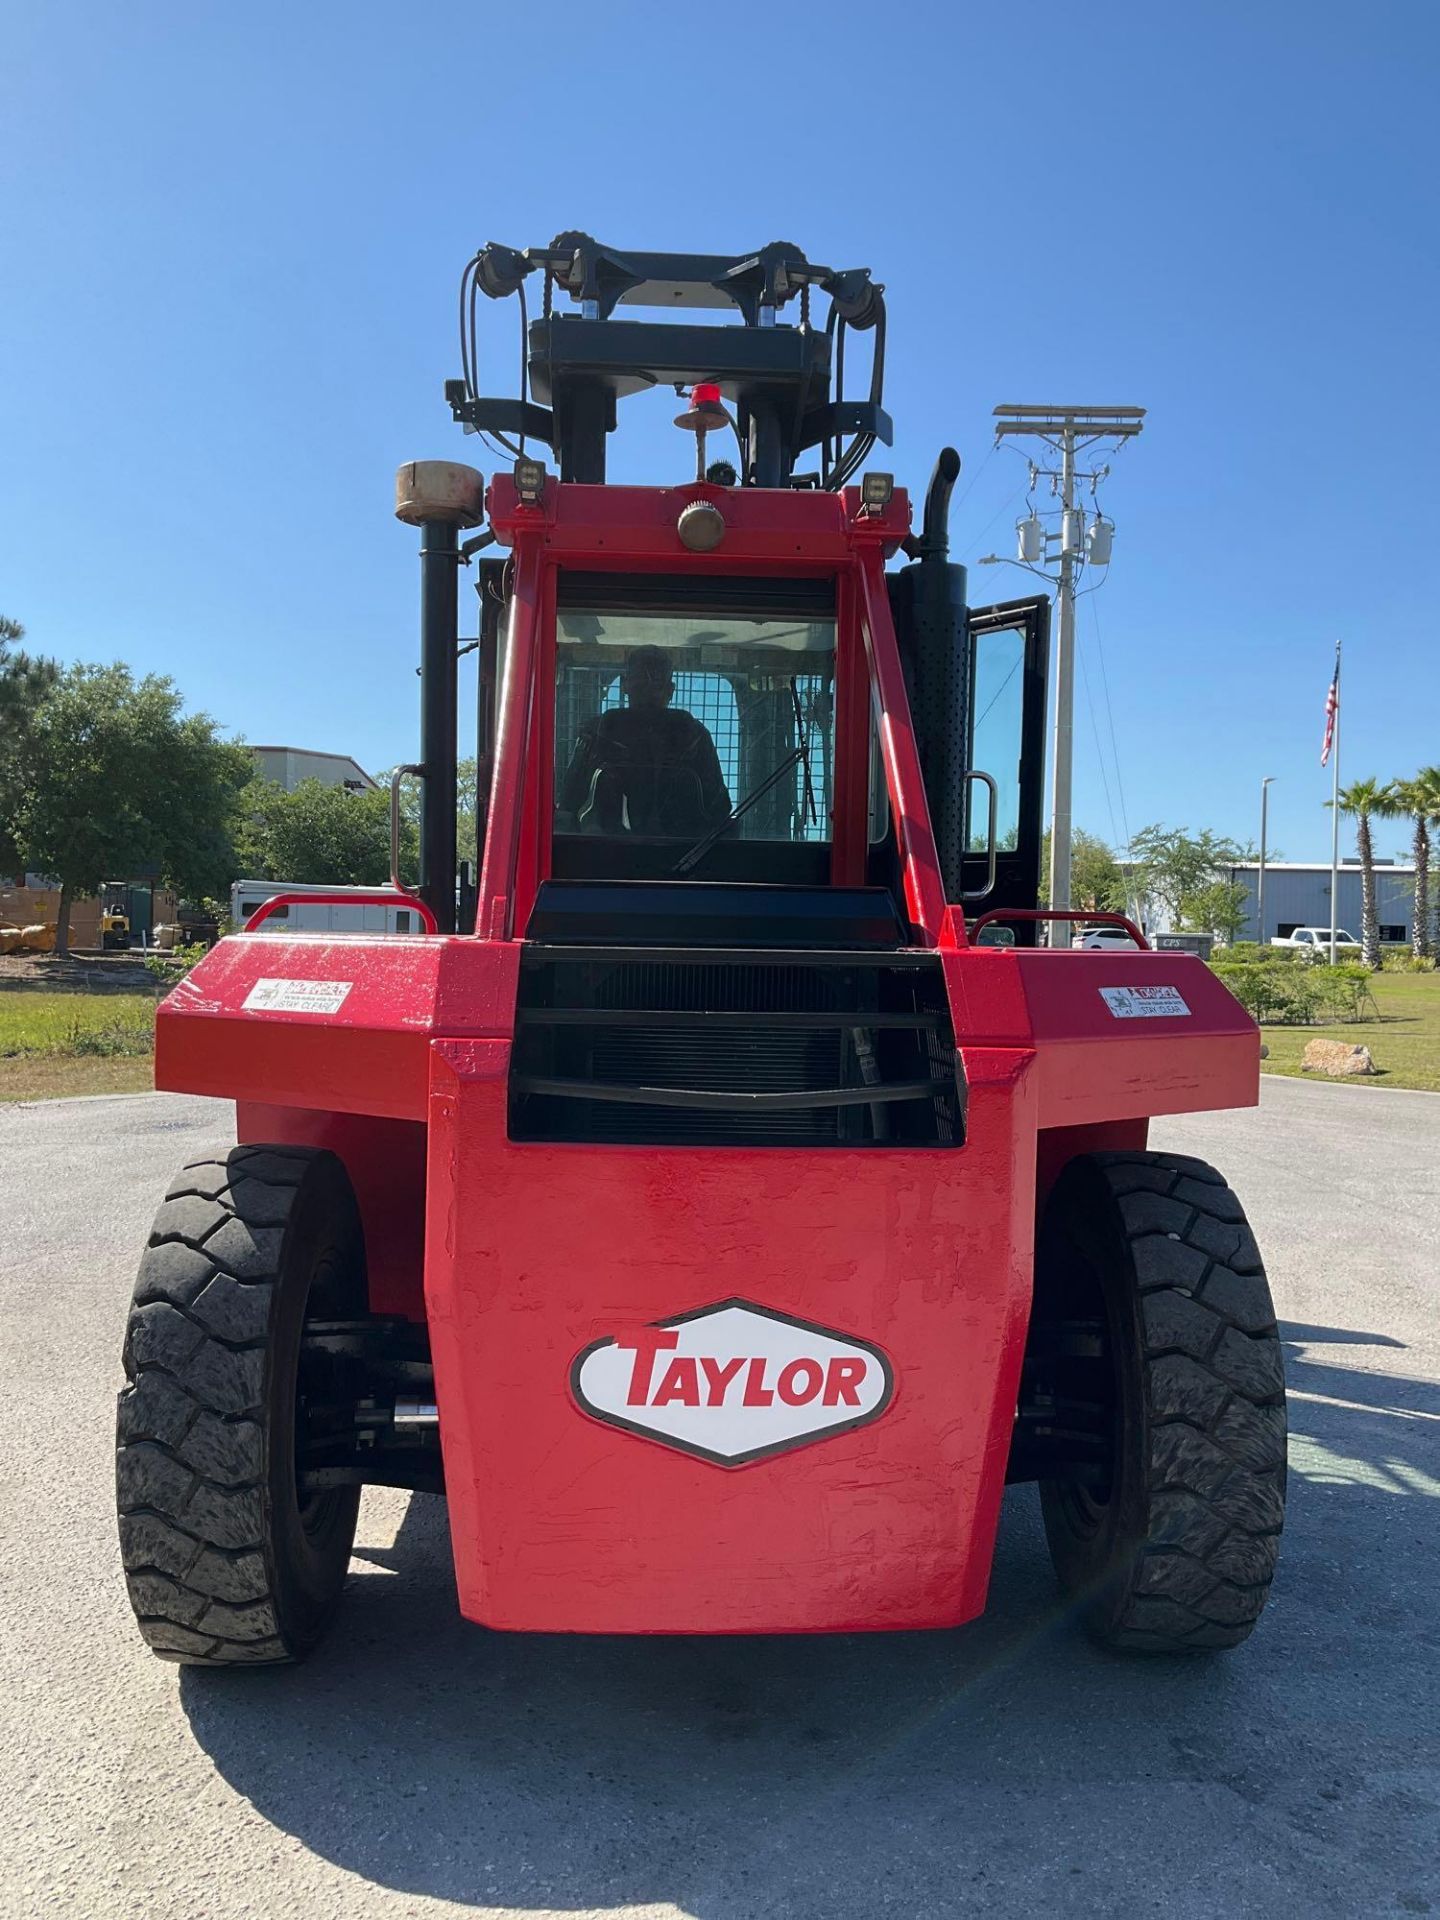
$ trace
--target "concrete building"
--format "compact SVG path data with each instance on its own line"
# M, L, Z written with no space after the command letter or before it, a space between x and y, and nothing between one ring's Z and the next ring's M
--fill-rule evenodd
M278 783L288 792L305 780L314 779L327 786L343 786L353 793L374 790L377 784L351 756L282 746L262 746L250 747L260 778Z
M1263 929L1256 920L1257 862L1241 863L1228 868L1229 879L1247 889L1247 921L1240 938L1266 941L1275 936L1285 936L1302 926L1330 928L1331 869L1328 864L1266 861ZM1377 912L1382 942L1409 942L1414 916L1414 865L1377 861L1375 867ZM1339 869L1337 928L1361 939L1362 874L1358 863L1348 859Z

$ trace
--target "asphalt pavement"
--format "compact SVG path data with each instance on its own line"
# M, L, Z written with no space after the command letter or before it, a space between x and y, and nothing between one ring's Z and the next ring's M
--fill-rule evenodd
M10 1377L0 1410L0 1915L239 1920L241 1916L642 1915L654 1920L868 1920L877 1915L1368 1915L1440 1910L1440 1098L1268 1079L1259 1111L1157 1123L1154 1143L1200 1154L1223 1168L1244 1199L1266 1254L1288 1340L1293 1438L1290 1516L1272 1606L1246 1648L1218 1659L1125 1661L1092 1649L1057 1600L1030 1488L1008 1497L988 1615L961 1632L808 1639L623 1641L492 1635L457 1618L440 1501L369 1493L341 1626L319 1655L300 1669L210 1674L157 1663L133 1633L119 1572L112 1509L112 1422L121 1332L138 1249L173 1168L231 1139L227 1105L164 1095L0 1108L0 1335Z

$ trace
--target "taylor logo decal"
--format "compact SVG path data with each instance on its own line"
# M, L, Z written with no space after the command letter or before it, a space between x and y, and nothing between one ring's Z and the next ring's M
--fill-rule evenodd
M597 1419L724 1467L735 1467L865 1425L885 1412L894 1391L890 1360L873 1344L733 1298L679 1317L597 1341L578 1355L571 1369L571 1389L579 1405Z

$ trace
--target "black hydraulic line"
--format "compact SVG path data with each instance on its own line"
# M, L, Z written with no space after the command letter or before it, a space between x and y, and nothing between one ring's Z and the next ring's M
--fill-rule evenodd
M457 797L458 576L459 560L458 530L454 523L430 520L421 526L421 753L424 770L420 825L420 894L435 915L440 933L454 933L456 925Z

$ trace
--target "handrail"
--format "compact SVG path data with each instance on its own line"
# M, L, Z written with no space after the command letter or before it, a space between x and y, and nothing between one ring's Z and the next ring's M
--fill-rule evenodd
M401 824L400 819L400 789L403 778L408 775L426 778L426 769L422 764L408 763L396 767L391 775L389 795L390 870L389 883L391 890L410 896L410 890L403 885L399 877ZM417 896L416 905L420 904Z
M986 884L981 888L960 892L960 901L967 902L982 899L994 891L996 881L998 852L997 835L999 796L997 782L989 773L978 769L972 769L964 775L965 783L982 782L988 789L990 796L987 851L988 859Z
M906 911L921 947L934 948L938 945L947 907L928 813L923 776L912 731L903 721L907 711L905 687L884 583L883 560L878 549L860 554L858 623L869 670L880 747L902 860Z
M1130 935L1139 950L1153 951L1139 927L1125 915L1110 910L1048 909L1013 909L997 908L980 915L970 927L972 941L983 926L995 921L1018 920L1033 922L1049 920L1071 922L1105 923L1119 926Z
M318 904L371 906L375 905L392 906L402 904L418 913L428 934L438 934L438 922L431 908L417 896L402 888L397 891L381 890L340 894L333 892L303 891L283 892L272 896L260 905L245 923L243 931L247 933L258 930L262 923L282 906L287 907L298 904Z
M525 757L532 707L538 630L541 616L543 561L539 539L527 538L516 543L497 732L494 747L491 792L477 909L476 935L501 940L512 937L519 850L523 818Z

